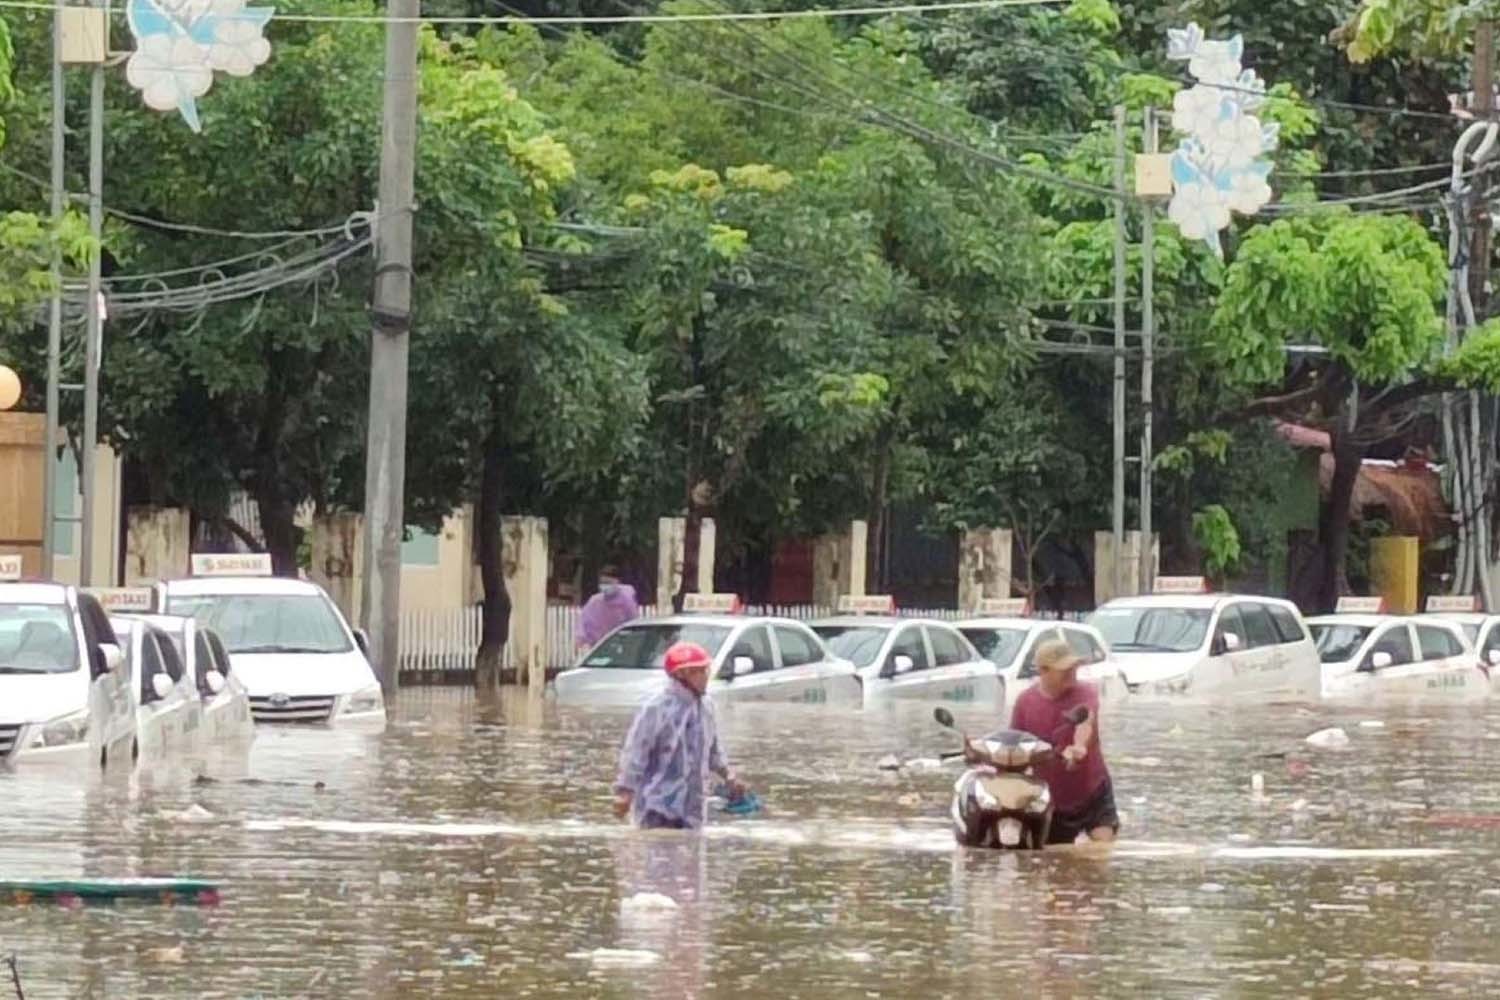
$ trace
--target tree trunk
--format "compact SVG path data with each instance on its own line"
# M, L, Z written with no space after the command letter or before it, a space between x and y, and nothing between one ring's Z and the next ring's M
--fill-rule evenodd
M297 553L302 531L295 525L295 509L291 503L278 494L273 473L258 476L254 485L253 495L258 508L266 551L271 555L273 571L276 576L295 577L299 574Z
M483 592L481 643L476 658L475 684L480 691L497 689L501 683L504 650L507 643L512 605L504 579L502 526L503 508L503 454L500 442L500 432L498 426L492 428L484 444L477 522L479 563Z
M886 548L889 480L892 457L893 433L887 426L878 433L875 448L875 464L872 480L866 587L867 592L882 594L887 593L888 583L886 576Z
M1345 565L1354 492L1363 457L1363 449L1343 432L1335 431L1332 438L1334 467L1329 496L1321 512L1319 529L1323 561L1319 583L1317 611L1327 613L1334 611L1338 598L1347 588Z
M599 573L606 560L606 521L604 509L600 503L590 502L583 508L581 524L582 529L580 571L580 601L587 601L597 591Z

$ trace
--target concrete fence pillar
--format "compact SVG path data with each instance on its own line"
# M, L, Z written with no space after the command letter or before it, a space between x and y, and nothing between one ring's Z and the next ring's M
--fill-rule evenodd
M539 690L545 685L547 666L547 581L549 573L548 523L544 517L503 517L502 526L503 551L502 558L506 586L512 602L509 643L513 652L517 681Z
M124 575L125 586L137 586L151 582L185 576L189 572L191 559L190 513L178 508L132 507L127 512L127 529Z
M310 533L311 556L310 579L324 588L349 622L360 622L363 569L363 516L356 512L339 512L318 517L313 522Z
M977 611L983 599L1002 599L1011 597L1012 577L1012 532L1007 529L980 528L965 532L960 540L958 594L958 608L968 611Z
M1095 532L1094 590L1096 606L1118 597L1136 596L1140 593L1139 567L1142 539L1140 531L1126 531L1124 541L1124 552L1116 555L1112 531ZM1160 555L1160 535L1152 535L1152 580L1159 575ZM1120 558L1125 562L1121 572L1121 589L1115 591L1115 565Z

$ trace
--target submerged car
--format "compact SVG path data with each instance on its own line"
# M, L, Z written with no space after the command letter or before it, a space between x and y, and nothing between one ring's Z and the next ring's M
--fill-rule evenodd
M1134 693L1197 697L1317 699L1323 690L1320 659L1295 604L1274 598L1221 594L1172 594L1122 598L1104 604L1087 621L1103 635L1128 690Z
M1324 699L1363 702L1475 701L1488 696L1491 681L1459 624L1433 619L1350 614L1334 614L1308 620L1322 662Z
M335 604L319 586L308 581L270 576L269 557L236 556L194 557L196 576L157 584L162 596L158 604L169 615L190 617L217 633L229 655L232 672L249 693L251 712L258 723L315 723L382 730L386 720L383 693L366 655L364 635L350 628Z
M1124 694L1124 686L1102 635L1093 627L1079 623L1020 617L981 617L960 621L954 624L983 657L995 665L1005 682L1008 701L1012 704L1020 693L1033 685L1037 676L1035 657L1037 648L1046 640L1063 639L1083 661L1077 676L1096 685L1101 702L1116 700Z
M0 760L19 767L48 761L71 766L96 766L114 761L129 761L135 752L136 724L130 691L131 677L120 644L101 606L93 597L73 587L50 583L0 582ZM20 557L0 557L0 572L13 579L20 576Z
M636 704L658 691L667 680L662 665L666 649L680 641L693 642L705 648L713 658L708 692L716 701L737 701L860 704L863 693L853 664L831 653L808 627L792 619L690 614L628 622L613 631L582 656L576 667L558 675L552 685L559 703L599 703Z
M862 678L865 704L914 699L983 704L1002 711L1006 702L1006 685L994 663L984 658L960 631L945 621L870 615L851 615L814 621L812 626L834 654L853 663Z

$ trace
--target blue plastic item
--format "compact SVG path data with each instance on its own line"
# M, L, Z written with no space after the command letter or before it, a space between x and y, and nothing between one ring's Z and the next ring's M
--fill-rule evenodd
M748 791L738 798L732 797L727 786L721 785L714 790L714 795L723 801L718 807L720 811L732 815L749 815L759 812L763 808L762 803L758 795L752 791Z

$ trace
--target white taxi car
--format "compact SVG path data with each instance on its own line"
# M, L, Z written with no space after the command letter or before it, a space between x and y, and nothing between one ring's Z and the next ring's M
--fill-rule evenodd
M1021 692L1034 685L1037 675L1035 658L1038 647L1047 640L1063 639L1083 661L1077 676L1096 685L1101 703L1116 701L1124 695L1125 688L1117 666L1111 660L1107 645L1097 629L1080 623L1022 617L990 616L959 621L954 624L983 657L995 665L1005 684L1007 700L1012 705Z
M1481 666L1489 671L1492 688L1500 688L1500 616L1481 611L1479 599L1444 595L1428 597L1425 618L1451 622L1461 627L1467 640L1476 650Z
M1196 578L1158 578L1158 594L1112 600L1096 610L1087 622L1102 634L1129 692L1212 698L1249 696L1259 698L1318 699L1322 690L1321 661L1295 604L1275 598L1201 592L1203 583ZM1200 592L1182 592L1196 585Z
M315 723L383 730L386 717L382 690L366 656L364 636L351 628L323 589L308 581L271 576L270 556L259 554L193 555L194 577L158 583L160 607L169 615L192 617L218 634L229 654L232 672L248 692L253 719L267 723Z
M139 618L155 628L160 636L166 638L184 664L188 697L199 703L204 745L218 746L248 743L253 740L254 728L248 693L232 669L222 641L213 630L188 617L164 615L144 615Z
M865 705L913 699L979 704L1003 711L1006 701L1006 686L994 664L982 656L954 626L944 621L879 615L851 615L818 620L810 624L835 655L854 663L863 682Z
M111 625L122 644L134 679L132 686L135 703L139 752L147 760L165 758L179 760L199 749L202 736L202 711L193 681L182 658L167 635L144 618L118 615L111 618Z
M561 704L586 703L636 704L660 690L666 680L662 662L667 648L680 641L693 642L705 648L713 658L708 693L718 702L840 703L858 706L862 699L861 685L853 664L830 653L809 627L792 619L736 615L686 614L656 619L638 619L619 626L585 654L574 669L560 673L552 683L556 697Z
M0 582L0 762L21 766L49 761L71 765L131 760L136 732L128 666L105 612L95 599L72 587L49 583ZM0 580L20 581L21 561L19 556L0 556Z
M1323 698L1363 702L1467 702L1485 699L1488 695L1491 681L1459 624L1427 617L1413 618L1357 614L1339 614L1313 617L1309 622L1323 665Z

